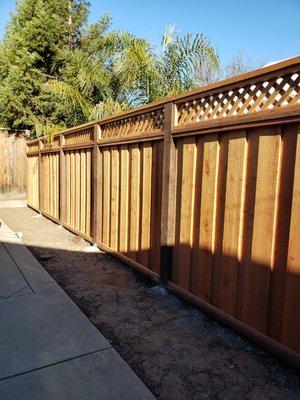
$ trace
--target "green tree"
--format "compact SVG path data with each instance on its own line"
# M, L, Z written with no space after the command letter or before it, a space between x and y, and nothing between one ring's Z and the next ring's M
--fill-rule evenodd
M18 128L31 128L36 125L38 120L41 124L48 123L53 125L52 116L55 107L48 95L43 89L43 85L50 79L59 75L59 67L56 61L60 50L76 46L80 43L82 32L87 22L88 4L85 0L26 0L17 2L16 12L12 17L0 48L1 63L0 70L0 121L6 126Z
M94 24L87 24L89 5L86 0L22 0L17 3L17 9L8 26L5 37L0 47L0 55L3 62L0 66L0 123L8 127L32 129L35 134L50 134L63 126L71 126L95 119L171 95L191 89L205 81L203 71L208 68L212 71L219 70L219 61L215 48L203 34L178 36L173 28L168 28L163 36L161 49L157 49L146 40L137 37L126 31L115 31L111 29L111 17L106 13Z

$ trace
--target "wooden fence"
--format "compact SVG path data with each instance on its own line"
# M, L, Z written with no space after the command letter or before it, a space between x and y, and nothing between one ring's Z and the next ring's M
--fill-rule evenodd
M26 190L26 136L24 132L6 131L8 130L0 129L0 193L8 194L13 192L17 192L25 194Z
M69 129L59 133L50 144L43 139L28 142L28 205L137 269L160 281L168 288L293 363L300 366L300 244L299 235L300 211L300 57L184 94L98 121Z

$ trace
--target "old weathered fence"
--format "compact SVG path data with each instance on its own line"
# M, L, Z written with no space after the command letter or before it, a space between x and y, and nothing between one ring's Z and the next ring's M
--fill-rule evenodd
M24 132L8 131L0 128L0 193L3 193L7 194L17 192L25 194L26 190L26 136Z
M300 58L296 58L231 79L109 118L69 129L57 134L51 144L42 139L28 142L28 205L131 265L163 283L172 290L295 364L300 364L300 243L299 234L300 212Z

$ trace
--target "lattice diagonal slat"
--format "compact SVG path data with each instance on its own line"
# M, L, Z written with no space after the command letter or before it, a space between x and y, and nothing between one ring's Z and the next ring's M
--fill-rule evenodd
M39 142L37 141L32 143L27 143L28 148L28 152L35 152L39 150Z
M57 149L59 148L59 144L60 140L59 137L54 137L52 141L50 142L49 142L46 140L41 141L43 142L43 149Z
M178 125L184 125L206 120L238 116L270 109L300 104L300 73L291 73L280 77L275 77L271 79L246 85L236 88L217 92L208 96L199 94L198 98L178 104Z
M65 145L71 145L86 142L93 140L93 127L88 127L90 128L83 129L79 131L74 132L65 135Z
M164 122L164 109L160 109L154 111L122 119L105 124L101 127L102 133L102 138L115 137L135 135L137 134L149 132L162 129Z

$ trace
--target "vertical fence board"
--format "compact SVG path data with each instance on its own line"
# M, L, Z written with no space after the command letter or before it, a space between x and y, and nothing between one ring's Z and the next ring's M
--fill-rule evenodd
M45 211L45 188L46 184L45 181L46 177L45 170L45 159L43 156L41 159L41 163L40 168L41 166L40 173L41 177L40 186L40 209L44 211Z
M108 247L109 247L110 243L110 189L111 181L110 183L111 169L111 164L110 160L111 156L109 148L105 148L103 151L103 208L103 219L102 223L103 229L102 243Z
M195 218L194 222L195 228L195 234L193 244L193 254L192 267L191 291L201 298L206 300L210 299L212 272L213 264L213 245L215 202L216 191L215 191L217 172L217 158L218 144L217 139L214 135L210 140L200 139L197 142L197 156L196 179L196 190L195 209Z
M71 191L71 165L71 157L70 152L66 152L65 161L66 159L66 189L65 187L66 193L66 223L69 225L71 225L71 199L70 195Z
M91 189L92 182L92 163L91 150L87 148L86 153L86 218L85 216L86 223L85 234L89 236L91 235L91 203L92 201L91 196L92 188Z
M110 220L110 224L111 228L110 233L110 246L113 250L118 251L118 241L119 219L119 151L117 147L113 147L111 151L111 201Z
M102 238L102 228L103 230L102 221L102 212L103 214L102 201L103 201L102 196L103 189L102 188L103 184L102 180L103 176L102 172L103 168L103 155L98 145L94 145L94 152L97 152L96 157L96 161L94 158L94 169L92 170L93 186L96 182L96 186L93 192L97 199L93 199L95 208L94 213L96 213L96 226L94 229L94 243L100 243ZM97 176L94 176L96 172Z
M162 280L163 279L162 275L164 272L160 270L161 244L161 223L162 201L162 187L163 153L163 145L162 141L152 142L152 154L151 177L151 209L150 214L151 218L150 225L150 250L149 254L150 260L150 267L155 273L160 274ZM166 269L170 266L166 265Z
M134 260L136 260L139 247L139 230L140 196L140 183L141 179L140 162L140 150L138 144L130 145L130 177L129 175L130 183L130 199L129 238L129 257Z
M27 192L28 204L36 208L39 208L38 195L38 181L39 177L38 164L38 157L39 156L36 155L32 156L28 156L27 159L27 167L28 171L27 180Z
M213 224L213 262L211 284L211 291L210 300L213 305L218 306L219 302L221 272L222 246L224 227L225 200L226 188L227 165L228 159L228 141L224 140L219 135L216 158L217 157L216 177L215 186L215 196Z
M58 152L56 155L56 172L57 170L56 176L57 180L56 181L56 218L59 219L60 217L60 178L60 155Z
M41 176L39 184L40 189L36 188L39 193L40 201L40 207L42 211L55 218L59 220L60 196L60 180L59 153L54 152L48 154L43 152L40 156L40 174Z
M286 277L283 309L282 332L281 340L283 343L297 352L300 352L300 343L299 339L300 335L300 320L299 315L300 293L300 249L299 232L300 210L300 128L298 124L297 128L298 134L297 134L296 157L294 175L293 191L292 202L291 219L289 239Z
M247 323L263 332L267 330L268 293L271 268L271 262L274 231L274 214L276 198L276 188L280 139L279 135L274 134L272 128L265 128L262 130L258 130L253 135L259 135L258 144L258 155L256 177L254 213L252 231L252 236L251 257L247 260L245 272L243 311L243 320ZM251 147L251 134L248 142Z
M152 147L151 143L147 143L143 145L142 152L143 161L142 180L142 190L141 220L140 249L139 262L144 266L149 267L150 245L150 239L151 217L151 190L155 189L151 187L152 175Z
M80 190L80 231L85 233L86 231L86 214L87 210L86 195L87 173L86 175L86 154L85 150L81 150L80 153L80 179L81 183Z
M70 178L71 182L70 187L70 225L75 228L75 186L76 182L75 167L75 155L74 151L70 151Z
M178 151L183 153L178 157L182 157L182 175L181 190L179 194L177 211L180 213L180 224L178 227L177 240L175 243L175 256L177 260L177 281L180 286L186 289L189 289L190 283L190 271L191 253L193 237L193 224L194 202L195 180L196 152L196 143L194 138L187 138L182 141Z
M282 128L282 146L281 157L279 161L280 165L278 176L278 203L275 212L276 223L275 228L275 237L273 251L273 258L270 285L269 307L268 326L268 332L271 337L277 340L281 339L281 330L283 314L283 308L285 284L287 267L289 235L291 218L291 211L293 195L293 185L295 169L295 163L297 144L297 140L298 126L293 125Z
M127 145L122 145L124 146L120 146L120 210L119 233L119 250L122 254L126 255L128 251L128 220L129 198L129 151Z
M225 141L228 141L228 156L226 182L225 207L224 214L224 227L222 243L221 268L220 281L219 307L223 310L231 315L235 316L236 312L236 298L238 291L238 285L239 261L238 257L240 242L240 234L241 220L244 216L241 214L242 206L242 193L244 173L244 159L246 144L246 137L245 133L237 133L233 135L226 135Z
M75 227L79 232L80 230L80 194L81 190L80 171L80 150L76 150L75 153Z

